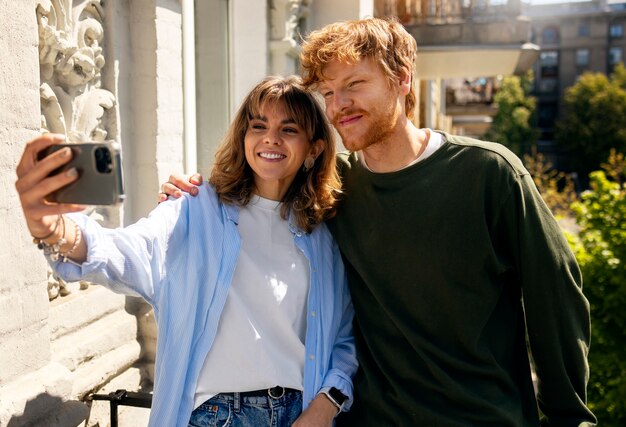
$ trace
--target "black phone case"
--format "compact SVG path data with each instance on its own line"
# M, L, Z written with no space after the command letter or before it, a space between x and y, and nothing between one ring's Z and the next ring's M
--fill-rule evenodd
M70 147L72 151L72 160L62 167L53 171L50 175L61 173L73 167L77 169L79 176L77 180L49 195L45 200L58 203L70 203L90 205L115 205L123 202L124 198L123 180L120 148L118 143L113 141L101 143L67 143L54 145L40 153L40 159L64 147ZM107 160L107 172L98 170L96 158L96 151L99 147L107 150L110 156L110 164ZM99 153L104 152L100 149Z

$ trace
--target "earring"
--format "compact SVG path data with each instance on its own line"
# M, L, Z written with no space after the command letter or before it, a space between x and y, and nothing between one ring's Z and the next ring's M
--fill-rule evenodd
M303 166L303 170L305 173L309 171L314 165L315 161L315 158L313 157L307 157L304 162Z

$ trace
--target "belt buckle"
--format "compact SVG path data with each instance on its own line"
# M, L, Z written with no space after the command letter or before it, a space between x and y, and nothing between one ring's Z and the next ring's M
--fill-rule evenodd
M278 399L284 396L285 394L285 388L280 386L276 386L272 388L269 388L268 391L268 395L273 399ZM276 389L280 389L281 392L279 396L277 396L273 395L273 391Z

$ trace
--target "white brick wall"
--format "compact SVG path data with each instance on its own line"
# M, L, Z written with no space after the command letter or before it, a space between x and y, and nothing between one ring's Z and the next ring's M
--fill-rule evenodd
M11 422L23 425L71 426L80 424L87 416L89 408L80 401L85 393L113 377L115 385L135 390L152 367L156 337L153 319L145 307L97 286L49 304L46 292L46 263L28 235L14 187L16 166L25 142L38 134L40 126L38 42L35 8L38 0L0 0L0 148L0 330L0 427ZM105 1L105 66L102 82L116 97L110 136L118 138L123 148L127 198L123 210L125 223L133 222L154 208L159 185L170 173L183 171L183 89L181 7L180 0ZM225 46L212 50L199 49L198 76L212 66L210 78L200 84L199 103L212 103L217 91L220 104L198 109L201 117L210 116L217 127L199 132L206 139L199 141L200 161L208 165L227 121L227 110L234 111L251 88L269 72L268 30L268 1L231 0L228 11L204 4L197 10L212 30L202 34L203 40L216 40ZM369 0L352 0L345 2L317 0L312 2L311 29L335 20L367 15ZM108 410L93 413L88 425L107 425ZM132 415L122 425L129 427L145 426L145 415L134 421ZM146 362L140 370L126 371L139 357ZM216 67L210 62L216 58L224 62ZM228 18L228 36L224 36L226 14ZM142 337L139 344L134 338L136 334Z
M2 267L0 271L0 386L4 383L45 365L49 356L49 340L45 320L48 304L38 291L45 285L45 263L31 243L22 215L14 185L16 179L15 168L25 141L35 136L40 126L39 99L39 71L37 49L37 28L34 16L34 8L17 7L15 2L8 0L0 0L0 9L3 15L0 42L0 51L4 58L0 67L0 184L0 242L0 263Z
M97 286L50 303L47 298L46 262L29 238L14 186L16 165L26 141L37 135L40 128L38 40L35 0L0 0L0 50L4 58L0 65L0 232L0 262L3 267L0 271L0 424L63 426L77 425L87 417L88 408L81 400L87 392L129 368L142 354L150 369L153 350L141 348L136 339L138 327L145 331L150 348L154 346L153 322L139 309L140 324L133 313L127 313L127 299ZM133 2L109 2L105 14L105 50L107 65L102 83L117 96L118 104L114 113L118 118L113 131L123 144L128 196L133 200L125 206L128 221L145 214L154 207L158 185L169 172L181 170L183 148L181 34L180 3L176 0L133 0ZM145 374L124 376L117 384L130 389L137 389ZM89 425L99 422L104 427L109 419L108 411L101 416L92 417ZM144 419L137 424L123 424L132 427L146 424Z

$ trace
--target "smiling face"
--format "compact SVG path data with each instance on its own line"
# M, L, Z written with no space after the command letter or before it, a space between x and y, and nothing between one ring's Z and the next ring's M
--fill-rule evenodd
M336 61L332 61L325 65L323 71L324 78L320 83L318 89L325 101L327 116L342 138L344 145L351 151L363 150L372 145L381 142L385 142L393 138L393 134L400 128L401 122L405 117L404 107L405 97L410 87L410 79L406 81L399 79L391 81L376 62L370 58L364 58L353 64L348 64Z
M322 151L321 142L311 143L305 130L300 127L294 119L287 114L284 103L277 101L270 101L265 103L259 111L259 115L251 118L244 137L245 157L253 172L254 176L256 192L259 196L273 200L281 200L301 168L307 156L317 157Z

